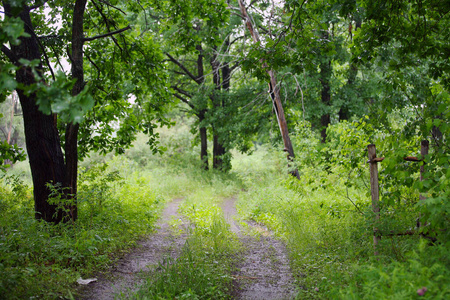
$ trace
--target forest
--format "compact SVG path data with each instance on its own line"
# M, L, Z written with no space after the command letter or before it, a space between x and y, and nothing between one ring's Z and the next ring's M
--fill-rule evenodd
M0 6L0 289L0 299L450 299L450 0L315 0L163 0L2 0Z

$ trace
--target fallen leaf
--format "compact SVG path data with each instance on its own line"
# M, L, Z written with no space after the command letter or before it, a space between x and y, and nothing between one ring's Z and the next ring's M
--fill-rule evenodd
M86 285L92 282L98 281L97 280L97 278L82 279L81 276L78 280L77 278L77 283L81 285Z

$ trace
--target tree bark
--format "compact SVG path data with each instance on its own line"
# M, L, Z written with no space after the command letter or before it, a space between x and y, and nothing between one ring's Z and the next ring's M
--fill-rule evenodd
M354 89L354 85L358 71L358 69L357 65L354 61L350 61L350 65L348 77L346 85L352 89ZM343 103L340 108L339 111L338 116L339 114L339 120L348 120L350 117L350 113L348 105L348 103ZM355 27L355 31L361 28L362 22L360 17L357 17ZM352 33L351 31L349 27L350 35L350 37ZM349 100L352 101L352 99Z
M58 132L53 115L46 115L39 111L36 102L36 93L28 94L22 89L17 90L23 113L26 146L32 175L34 200L35 204L35 217L50 222L58 223L63 219L63 215L62 211L57 209L57 205L48 203L51 192L47 185L52 183L54 186L63 185L65 173L65 165ZM11 45L11 50L18 59L22 58L28 60L41 59L41 54L30 16L30 12L28 7L24 6L17 16L25 23L24 30L29 36L20 38L21 42L18 46ZM31 68L21 66L16 73L16 78L17 82L25 87L36 83L36 79L32 73ZM11 7L8 1L3 1L6 16L13 16ZM39 72L42 72L42 64L35 69Z
M204 171L209 169L208 159L207 144L207 130L205 126L201 124L205 119L206 110L201 110L198 115L200 126L199 124L199 129L201 144L201 149L200 154L203 167Z
M270 94L272 99L273 105L275 109L280 130L283 139L284 145L284 151L287 152L288 166L295 157L291 141L289 135L287 124L285 117L280 95L280 90L277 81L275 73L272 69L269 69L267 64L262 60L263 67L270 76L269 88L270 86ZM242 17L255 43L261 42L258 33L254 29L253 25L242 0L238 1ZM294 177L300 178L299 173L297 169L289 172Z
M370 167L370 178L371 188L372 204L372 208L374 215L373 239L374 253L375 257L379 254L378 249L378 244L381 239L378 227L380 220L379 197L378 169L377 165L378 161L376 159L376 148L374 144L370 144L368 147L368 155Z
M326 143L326 130L331 121L330 116L330 112L329 112L331 101L330 85L331 71L331 62L328 58L322 57L323 61L321 61L320 66L320 81L322 86L321 97L321 101L325 110L321 117L321 131L322 143ZM329 38L329 34L327 30L322 32L322 39L327 42Z
M72 200L70 204L66 208L70 214L69 216L73 222L76 220L78 215L76 193L77 195L78 153L78 136L79 124L70 123L66 125L65 140L65 149L66 169L65 184L68 188L66 192L66 198ZM84 81L83 56L84 32L83 25L85 8L86 6L87 0L77 0L74 9L72 27L72 39L71 68L72 78L76 80L72 90L72 96L78 95L83 89L85 84Z
M217 131L217 124L212 124L213 134L213 169L222 170L226 169L224 163L224 159L223 157L226 152L225 148L220 139L219 135ZM215 86L215 91L218 92L221 90L222 82L221 84L220 67L221 67L220 63L217 59L217 55L216 54L212 56L210 64L212 69L213 78L213 82ZM214 110L216 112L222 108L223 104L217 93L213 93L210 97L213 104ZM221 122L216 119L215 123L219 123L219 127Z

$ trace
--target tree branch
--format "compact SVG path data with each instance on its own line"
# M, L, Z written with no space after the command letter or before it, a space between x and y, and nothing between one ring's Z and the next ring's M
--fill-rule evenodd
M125 31L131 29L130 25L127 26L127 27L114 31L106 33L101 35L96 35L98 36L84 38L84 40L85 42L94 40L107 37L124 32Z
M236 37L233 41L230 42L230 46L234 44L234 43L240 39L245 38L245 36L244 35Z
M56 39L63 38L63 36L59 35L47 35L45 36L38 36L38 39Z
M101 0L97 0L100 2L119 11L120 11L122 14L127 15L124 11L108 2L109 1ZM139 6L140 4L138 0Z
M268 34L269 34L269 30L268 30L261 25L258 25L258 27L263 33Z
M101 15L105 25L111 33L110 25L110 21L105 15L102 10L96 2L92 0L92 2L95 8L99 13ZM120 46L118 42L114 36L111 36L111 37L113 41L120 50L122 54L123 53L123 49ZM113 25L115 29L116 29L114 25Z
M47 54L45 48L41 42L39 38L36 34L34 30L31 30L33 36L36 40L38 44L42 51L42 53L44 57L46 63L52 76L53 80L56 80L55 75L51 66L48 55Z
M232 72L238 67L239 67L241 62L240 61L236 62L231 68L230 66L230 72Z
M61 63L59 56L52 45L49 45L49 46L52 50L56 58L58 64L63 72L64 72L64 68L62 64Z
M171 88L172 88L181 94L182 94L187 97L192 98L192 95L188 93L188 92L176 86L171 86Z
M90 56L86 55L86 56L89 61L97 70L97 80L99 80L101 74L101 70L100 69L95 62L91 60Z
M165 52L166 56L170 58L169 59L183 70L187 76L188 76L198 84L200 84L202 83L200 79L192 74L183 64L169 54L170 53Z
M2 45L1 50L11 61L14 65L19 66L18 59L14 53L7 47L4 45Z
M46 5L44 4L48 1L46 0L44 1L43 1L39 3L38 2L37 0L36 3L36 4L32 6L29 6L28 8L30 11L38 8L44 5Z
M254 5L252 4L254 4L259 0L252 0L248 6L245 8L247 9L252 6Z
M187 105L193 109L194 109L194 107L190 101L186 99L177 93L173 93L174 96L179 99L183 102L187 104Z
M187 75L183 72L171 69L169 70L174 73L180 75L184 75L182 76Z

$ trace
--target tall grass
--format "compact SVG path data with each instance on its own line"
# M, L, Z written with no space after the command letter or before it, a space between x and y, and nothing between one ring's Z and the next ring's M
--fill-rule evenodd
M302 144L297 141L298 165L301 176L300 181L288 177L283 157L271 148L260 148L253 157L242 157L234 164L246 186L246 191L239 194L238 209L243 218L249 218L266 225L277 233L279 237L285 240L289 249L292 265L299 288L298 299L334 299L338 298L359 299L412 299L419 296L424 286L426 291L423 297L430 299L445 299L450 293L450 281L447 275L450 270L450 253L445 241L432 246L417 235L383 237L378 248L380 255L375 258L373 254L373 214L371 210L370 195L365 185L368 180L367 172L352 172L334 161L333 155L342 156L336 149L320 144L317 137L313 143ZM393 206L383 206L380 228L383 232L399 232L415 227L415 221L410 199L414 197L410 190L399 187L399 192L404 194L404 200ZM314 140L314 136L310 132L305 135ZM433 276L427 281L426 276Z
M190 176L191 187L180 207L180 211L187 219L191 225L189 235L179 258L166 260L161 263L156 270L150 273L146 282L133 297L133 299L230 299L233 289L231 274L234 272L235 261L239 250L237 239L230 231L230 227L226 222L218 204L222 197L226 197L236 192L236 182L230 181L226 175L213 174L208 180L203 180L201 176L194 179ZM198 171L186 170L189 173Z
M236 248L230 240L225 238L228 236L226 223L219 221L214 221L214 223L210 228L209 234L205 235L196 229L190 237L183 248L181 256L176 260L167 260L162 262L154 273L149 276L146 282L132 298L135 299L229 299L233 291L232 281L233 279L230 275L233 271L233 264L235 257Z
M79 220L74 223L53 225L34 219L33 204L30 187L26 185L17 177L4 177L0 185L0 212L2 216L0 222L0 294L7 299L22 299L32 297L50 299L68 296L78 278L90 276L112 264L118 253L135 245L136 240L153 230L153 226L163 201L150 188L145 178L139 177L123 179L113 165L108 167L91 165L89 170L80 172L79 200Z
M161 147L168 150L161 155L152 155L145 143L145 136L139 136L136 144L121 157L93 155L81 163L79 201L80 215L76 225L66 224L55 226L34 220L31 188L22 180L20 166L0 183L0 274L0 294L10 299L35 297L51 299L68 295L78 277L85 277L112 264L117 254L133 246L137 239L150 232L163 204L174 198L184 198L179 210L196 226L179 260L162 263L156 275L145 284L135 297L155 299L175 297L193 299L230 297L233 261L239 250L235 239L222 217L219 203L225 198L238 195L237 209L241 217L265 224L287 243L294 275L300 288L299 299L412 299L419 297L431 299L444 299L450 297L450 247L446 240L432 246L417 235L385 237L381 240L378 257L373 257L373 216L370 210L370 197L364 184L368 181L366 171L352 172L337 160L350 158L354 153L344 156L339 153L339 136L336 132L330 145L322 145L317 137L307 130L292 138L296 147L301 181L288 177L285 153L269 145L262 145L250 156L233 152L232 171L228 174L201 170L198 147L191 142L195 139L188 129L188 123L182 123L170 129L160 129ZM411 188L397 191L405 199L382 210L383 231L414 226L411 216Z

